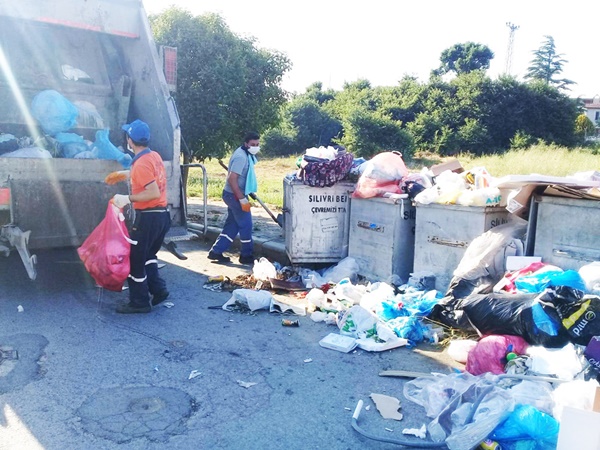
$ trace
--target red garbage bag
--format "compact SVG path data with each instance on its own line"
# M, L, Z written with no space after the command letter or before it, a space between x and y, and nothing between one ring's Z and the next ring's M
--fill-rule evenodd
M488 335L480 339L474 348L469 351L465 370L473 375L480 375L487 372L499 375L505 372L504 368L507 362L506 356L510 352L520 355L524 354L528 347L527 343L521 336L503 335Z
M102 221L92 232L77 251L87 270L99 286L112 291L121 291L124 283L130 273L130 245L135 242L129 239L129 234L123 216L118 208L109 201L105 217Z

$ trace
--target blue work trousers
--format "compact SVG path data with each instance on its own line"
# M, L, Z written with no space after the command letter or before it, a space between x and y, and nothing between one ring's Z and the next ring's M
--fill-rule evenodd
M157 254L160 249L166 234L170 228L171 221L169 212L165 209L158 210L136 210L136 217L130 233L130 239L137 241L137 245L131 245L130 260L130 273L128 280L130 303L139 306L148 306L150 302L149 294L155 295L167 291L166 282L159 276Z
M234 240L239 233L241 245L241 256L253 256L253 251L252 228L253 228L251 212L246 212L242 210L240 202L233 193L223 191L222 198L228 207L226 220L222 231L211 249L214 253L221 254L229 249Z

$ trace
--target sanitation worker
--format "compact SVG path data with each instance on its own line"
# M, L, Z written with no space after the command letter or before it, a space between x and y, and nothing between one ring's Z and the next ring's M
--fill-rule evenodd
M165 281L159 276L157 254L170 227L171 219L167 208L166 173L163 161L159 154L148 147L150 136L149 126L141 120L136 120L131 123L123 125L128 148L134 155L130 171L113 172L106 177L105 181L110 184L131 179L131 195L116 194L111 201L119 208L132 204L135 211L135 218L130 231L130 238L138 244L131 245L130 262L130 273L128 278L129 294L129 302L118 307L115 312L124 314L139 313L149 313L152 307L163 302L169 295Z
M260 136L252 131L245 136L243 144L234 151L229 161L227 178L222 197L228 208L226 220L222 231L213 245L207 258L218 263L228 263L231 259L223 254L231 245L239 232L241 246L239 264L253 264L254 260L252 233L252 222L251 205L248 199L248 194L257 192L257 182L254 167L257 160L255 155L260 151L259 142Z

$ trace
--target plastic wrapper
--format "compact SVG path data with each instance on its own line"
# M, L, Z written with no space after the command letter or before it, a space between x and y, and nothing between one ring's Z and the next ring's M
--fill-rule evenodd
M488 377L476 377L466 373L461 374L441 375L413 380L404 384L404 394L407 399L425 407L427 416L434 419L426 426L433 442L444 442L452 450L470 450L474 448L488 436L514 409L514 399L504 390L496 386L496 379Z
M509 391L515 400L515 403L519 405L529 405L534 407L538 410L547 414L552 414L555 403L554 401L553 394L554 389L550 383L541 381L536 381L524 380L509 389Z
M86 269L94 279L98 285L108 290L120 292L130 272L130 245L135 242L130 240L124 217L118 208L109 202L105 217L77 250L80 258L83 262Z

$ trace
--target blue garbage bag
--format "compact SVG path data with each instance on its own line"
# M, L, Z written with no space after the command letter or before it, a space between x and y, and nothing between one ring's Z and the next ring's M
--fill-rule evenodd
M558 439L559 425L558 421L548 414L542 412L530 405L518 405L505 421L497 426L490 437L490 439L496 441L501 445L502 449L517 450L552 450L556 449Z
M586 290L585 283L578 272L572 270L562 271L563 270L556 271L552 270L536 274L529 275L515 279L515 286L519 292L536 293L542 293L546 287L559 286L568 286L572 288L585 291Z
M96 139L93 145L92 153L93 152L97 159L117 160L127 170L131 165L132 160L131 156L122 152L109 141L109 130L107 129L96 131Z
M32 100L31 109L32 116L36 119L46 134L53 136L61 132L66 132L75 126L78 115L78 109L67 99L55 90L45 90L37 94Z
M84 152L89 150L89 146L85 141L83 137L74 133L64 133L60 132L54 137L59 144L60 150L59 156L65 158L73 158L80 153Z

